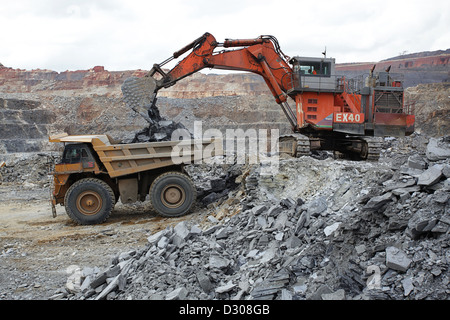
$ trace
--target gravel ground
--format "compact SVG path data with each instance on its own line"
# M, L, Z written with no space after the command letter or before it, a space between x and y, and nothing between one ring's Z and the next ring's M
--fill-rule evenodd
M118 203L115 210L108 221L102 225L88 226L80 226L71 221L62 206L57 206L57 217L53 219L50 205L48 188L37 185L27 184L3 183L0 187L0 267L0 300L45 300L49 298L59 289L65 286L68 276L66 271L69 266L76 265L101 267L109 265L112 258L121 252L133 249L144 245L149 235L186 219L202 218L203 211L198 211L191 215L180 218L172 219L161 218L149 210L147 203L125 206Z

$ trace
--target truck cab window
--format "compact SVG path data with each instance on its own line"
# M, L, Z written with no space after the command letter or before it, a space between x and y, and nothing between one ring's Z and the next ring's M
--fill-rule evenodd
M87 152L85 148L79 147L67 147L64 151L63 157L62 159L62 163L72 164L74 163L78 163L82 161L82 159L85 159L89 157Z

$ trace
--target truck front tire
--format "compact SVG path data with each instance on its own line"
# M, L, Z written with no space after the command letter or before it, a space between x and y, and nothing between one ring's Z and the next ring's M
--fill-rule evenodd
M108 184L101 180L93 178L85 178L74 183L68 190L65 196L65 206L66 212L70 218L79 224L84 225L89 225L103 223L110 215L114 207L115 201L115 196L113 191Z
M167 217L178 217L184 215L189 212L196 199L196 189L191 179L185 174L177 172L168 172L161 175L155 179L150 188L150 198L153 208L161 215Z

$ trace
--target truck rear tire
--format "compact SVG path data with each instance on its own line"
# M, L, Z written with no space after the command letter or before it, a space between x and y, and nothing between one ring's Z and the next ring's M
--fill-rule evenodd
M74 183L68 190L65 196L65 206L66 212L70 218L79 224L84 225L89 225L103 223L110 215L114 207L115 201L115 196L113 191L109 185L100 179L92 178L85 178Z
M150 193L150 199L153 209L157 211L161 215L167 217L178 217L187 214L195 202L196 198L196 190L192 181L187 175L177 172L169 172L160 175L155 179L150 188L149 195Z

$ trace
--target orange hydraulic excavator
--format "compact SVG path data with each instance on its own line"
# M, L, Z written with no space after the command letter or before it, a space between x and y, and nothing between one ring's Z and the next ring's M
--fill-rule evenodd
M246 71L261 75L292 126L293 134L280 138L280 150L298 156L309 154L310 150L333 150L338 156L347 155L353 159L378 160L383 136L409 136L414 130L414 117L404 102L402 82L396 79L387 70L374 74L375 65L365 79L351 80L335 74L335 60L331 58L288 57L281 50L277 39L272 36L263 36L253 39L226 40L222 43L217 42L213 35L206 33L181 49L160 64L155 64L148 74L142 78L133 77L126 80L122 87L125 102L136 111L143 106L148 109L155 104L158 90L172 86L178 81L205 68ZM189 52L174 68L167 72L162 69L163 65ZM294 111L288 103L288 97L296 103ZM219 47L232 49L214 52Z

